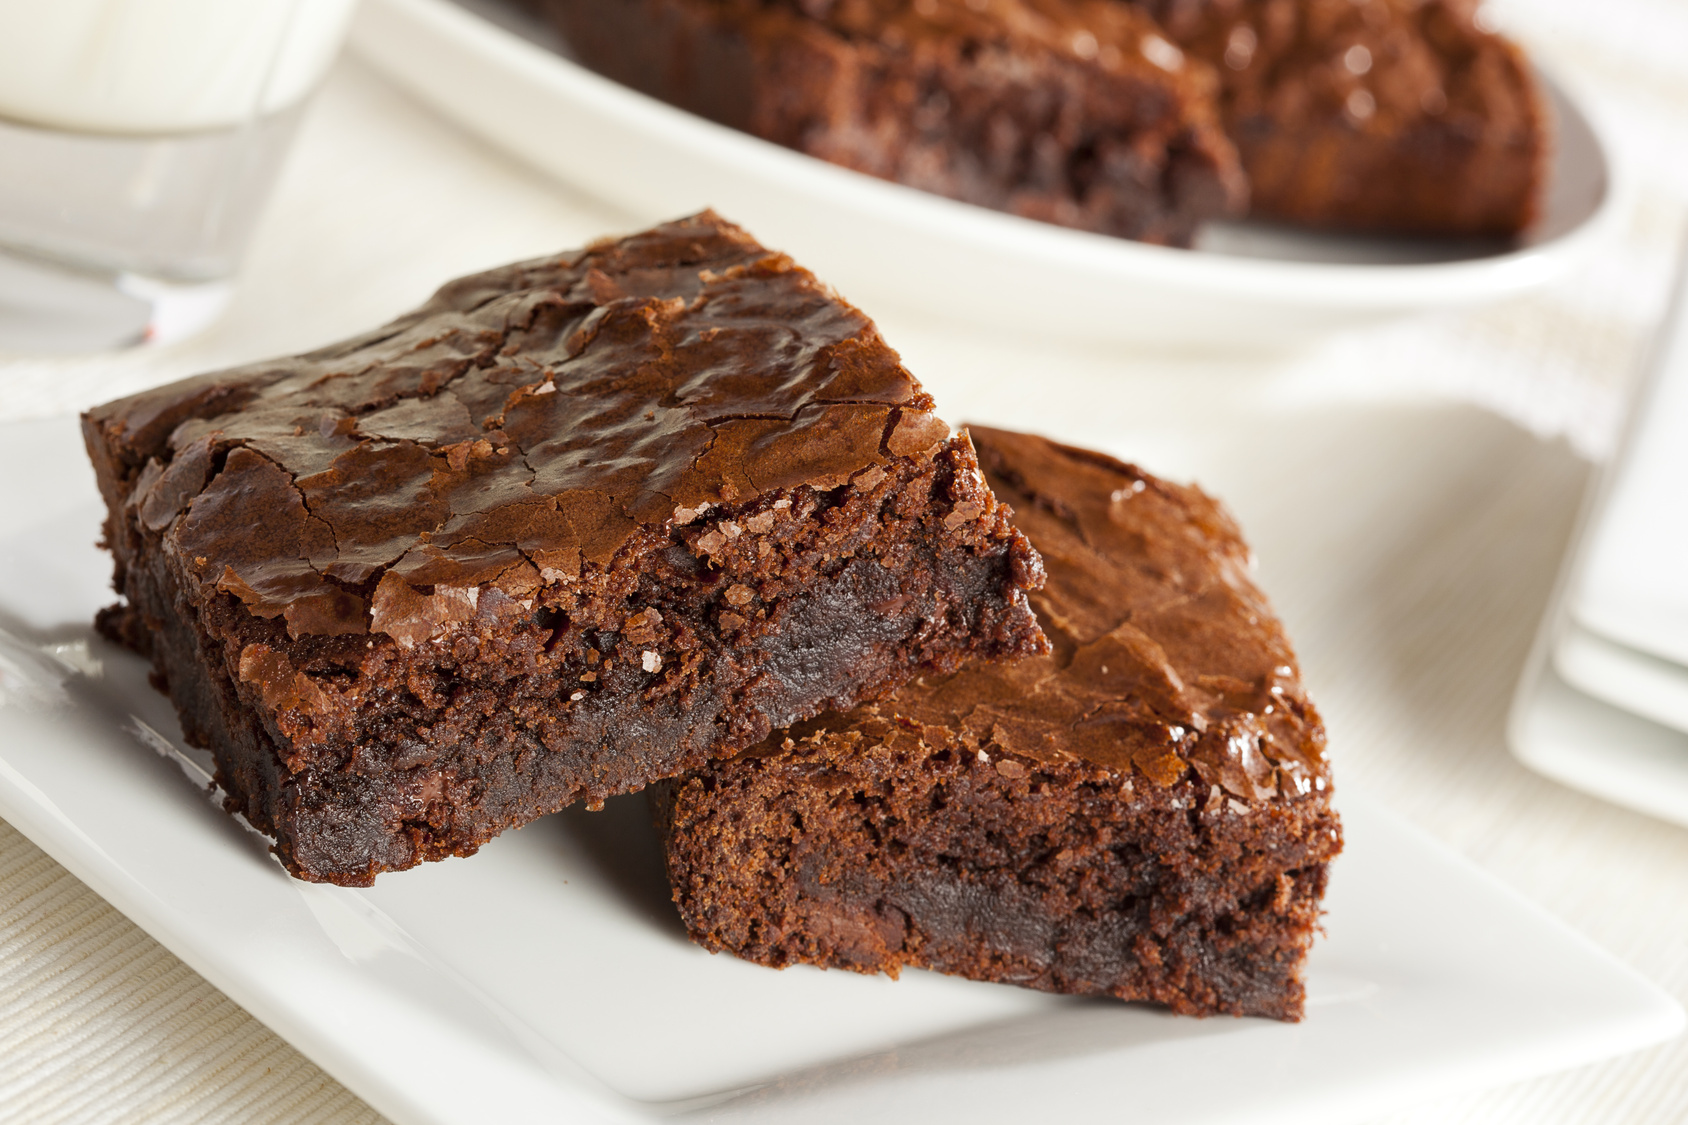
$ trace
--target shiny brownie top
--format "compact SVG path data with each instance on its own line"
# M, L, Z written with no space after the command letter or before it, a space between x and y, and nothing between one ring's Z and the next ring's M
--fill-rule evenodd
M127 504L199 585L234 593L258 616L283 616L293 636L380 631L383 615L415 611L419 586L472 601L477 588L494 585L512 596L604 566L643 529L665 534L717 505L750 502L763 492L809 485L824 489L947 439L950 429L931 414L932 402L867 318L782 254L768 251L731 223L708 212L618 240L449 282L423 307L370 334L318 352L199 377L98 407L85 420L104 440L89 442L131 484Z
M993 492L1015 509L1015 523L1042 556L1048 581L1030 598L1053 652L1006 665L975 665L947 677L928 676L886 701L860 707L847 718L823 717L793 731L798 739L829 734L885 740L917 738L933 749L948 747L980 755L1008 777L1022 776L1031 763L1083 762L1131 775L1133 767L1158 788L1176 784L1193 765L1200 780L1240 804L1323 792L1329 788L1324 729L1301 684L1293 651L1278 619L1250 576L1251 556L1231 518L1216 502L1195 488L1174 485L1100 453L1059 445L1040 437L975 427L971 434ZM778 736L754 754L778 753Z

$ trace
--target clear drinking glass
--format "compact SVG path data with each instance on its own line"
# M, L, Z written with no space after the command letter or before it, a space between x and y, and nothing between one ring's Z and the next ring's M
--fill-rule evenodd
M0 352L85 350L181 337L204 325L221 309L237 266L310 95L338 51L356 0L0 0Z

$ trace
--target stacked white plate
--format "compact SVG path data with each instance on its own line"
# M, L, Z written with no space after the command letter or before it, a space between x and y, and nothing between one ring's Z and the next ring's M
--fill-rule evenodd
M1538 771L1609 800L1688 826L1688 271L1683 270L1648 381L1636 402L1623 449L1593 488L1578 537L1515 702L1510 733L1515 755Z

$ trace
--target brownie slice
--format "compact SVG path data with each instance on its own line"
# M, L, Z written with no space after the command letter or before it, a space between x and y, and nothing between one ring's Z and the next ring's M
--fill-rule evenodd
M1305 997L1300 972L1316 926L1329 863L1342 847L1319 718L1303 691L1287 637L1249 575L1250 555L1225 511L1198 490L1171 485L1103 455L1020 434L973 429L989 481L1044 557L1049 581L1032 602L1054 646L1051 655L1006 666L972 666L948 676L926 675L890 699L795 726L745 753L654 789L674 898L695 941L776 968L799 962L895 975L905 965L1051 991L1151 1001L1188 1014L1225 1013L1299 1019Z
M1187 245L1198 222L1241 212L1247 191L1234 150L1219 128L1210 68L1189 64L1141 13L1107 0L636 0L529 0L551 10L576 56L611 78L730 126L861 172L964 201L1066 226L1159 243Z
M1047 649L1025 598L1041 581L1040 563L983 482L971 445L931 414L932 402L865 316L790 261L709 212L620 240L463 278L385 328L325 350L189 380L97 408L84 418L86 439L109 510L106 532L127 606L104 616L107 634L148 647L193 743L211 747L230 808L270 835L286 867L301 878L365 886L380 872L474 850L498 832L582 799L595 803L757 742L775 728L887 692L919 669L952 669L963 657L1008 658Z
M1477 26L1474 0L1128 0L1131 6L1155 16L1183 49L1219 70L1226 130L1239 148L1251 185L1253 215L1309 225L1420 234L1495 236L1513 235L1529 225L1540 210L1550 146L1548 114L1530 66L1518 46Z

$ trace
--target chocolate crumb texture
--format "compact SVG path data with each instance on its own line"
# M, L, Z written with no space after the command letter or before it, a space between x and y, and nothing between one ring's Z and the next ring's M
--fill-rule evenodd
M279 857L297 876L351 884L426 860L470 853L498 832L581 799L597 801L754 743L778 727L883 694L916 672L1036 653L1047 647L1027 604L1042 567L980 475L971 442L934 416L932 401L864 316L791 261L709 212L621 239L456 280L413 314L332 348L183 381L94 409L83 419L125 607L105 617L108 635L149 650L193 742L212 748L231 807L274 838Z

